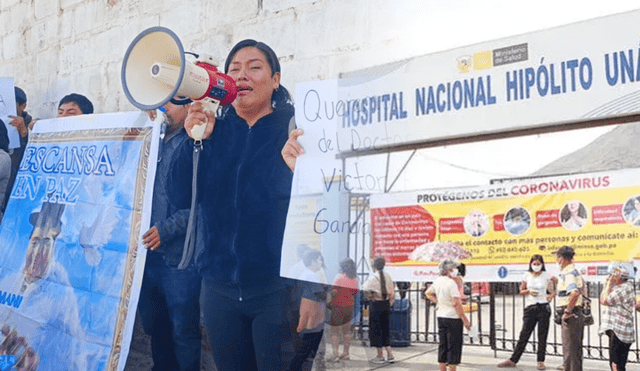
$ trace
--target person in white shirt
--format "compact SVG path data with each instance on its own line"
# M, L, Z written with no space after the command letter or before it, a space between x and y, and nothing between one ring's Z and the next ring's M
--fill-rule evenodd
M436 314L437 318L439 339L438 358L439 367L440 371L447 371L447 366L449 371L455 371L461 360L461 356L463 340L463 325L468 331L471 327L471 324L464 312L461 301L461 294L455 278L458 274L458 262L451 258L447 258L439 263L439 271L440 275L428 289L425 294L426 298L436 305Z
M376 257L373 262L374 272L364 284L363 289L366 296L370 301L370 306L369 313L370 323L369 327L370 331L369 337L371 346L377 348L377 356L370 361L375 364L393 363L395 359L392 352L390 344L390 312L395 300L394 283L391 277L388 273L383 271L386 262L383 257ZM386 361L383 355L383 347L387 353Z
M523 353L527 343L537 323L538 329L537 367L540 371L546 369L544 364L546 351L546 341L550 322L551 308L549 303L555 295L554 284L555 278L546 272L542 255L535 254L531 257L529 265L529 271L526 275L520 286L520 294L525 297L525 306L523 318L523 324L518 342L510 359L499 363L496 367L515 367Z

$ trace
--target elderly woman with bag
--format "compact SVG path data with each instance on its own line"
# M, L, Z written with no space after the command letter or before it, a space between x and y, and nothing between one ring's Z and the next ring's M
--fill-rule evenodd
M461 360L461 356L463 341L463 327L469 330L471 326L470 322L465 314L462 306L460 290L455 280L458 274L458 263L452 259L448 258L439 263L439 271L440 275L426 291L425 295L427 299L436 304L436 313L438 324L439 345L438 352L439 371L446 371L455 371Z
M606 334L609 338L609 362L611 370L616 371L625 371L630 347L634 340L634 321L635 291L633 285L633 279L635 275L634 268L631 263L612 263L610 270L610 275L607 279L603 290L600 297L600 302L605 308L604 314L600 325L599 334Z

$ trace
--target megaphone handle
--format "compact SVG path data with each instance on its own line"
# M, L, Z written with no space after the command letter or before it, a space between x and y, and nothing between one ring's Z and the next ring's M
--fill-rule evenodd
M199 125L194 125L191 129L191 137L196 141L200 141L203 139L206 127L208 123L208 119L206 119L204 123ZM205 111L210 111L215 115L220 104L221 101L210 98L205 98L200 101L203 105Z

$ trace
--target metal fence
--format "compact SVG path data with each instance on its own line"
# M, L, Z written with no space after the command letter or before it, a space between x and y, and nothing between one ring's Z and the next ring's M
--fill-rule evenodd
M522 320L524 305L524 297L519 294L519 282L494 282L489 284L489 288L483 292L478 290L466 290L466 305L470 321L479 328L479 340L475 341L465 336L465 345L486 347L494 351L513 351L517 343L522 325ZM405 292L401 293L410 303L409 313L392 313L392 317L397 316L409 316L398 322L406 322L406 329L394 332L392 324L392 336L408 337L407 341L421 343L438 343L437 322L434 305L423 297L424 283L413 282ZM599 283L587 282L587 293L591 299L591 309L596 324L585 327L583 345L584 359L608 360L609 336L597 334L603 309L598 300L603 285ZM358 269L357 275L361 283L365 282L370 273L370 236L365 228L361 228L358 233L352 234L349 239L348 255L356 261ZM369 195L359 194L350 194L350 224L362 223L364 225L369 223ZM562 356L561 328L553 323L551 319L545 354ZM360 309L355 318L354 336L365 342L368 338L367 308L359 305ZM640 363L640 351L638 337L640 326L638 322L638 312L634 312L635 340L631 347L628 358L628 363ZM525 353L535 353L539 345L535 328L525 349ZM555 300L551 305L555 307Z
M470 339L465 333L465 346L483 346L494 351L513 351L518 340L521 328L524 305L524 297L519 294L519 283L489 283L488 292L483 293L476 290L468 290L465 300L465 310L472 324L477 325L479 332L479 340ZM424 284L413 282L405 293L400 292L410 303L410 309L401 313L392 312L392 338L400 336L413 343L438 343L437 323L434 305L423 297ZM585 359L608 360L608 335L598 334L600 319L604 309L599 303L599 295L603 284L587 282L587 291L592 299L592 308L595 324L584 328L583 355ZM554 324L552 315L546 347L546 354L562 356L562 349L560 327ZM354 331L358 339L364 341L368 339L367 305L361 305ZM629 351L628 363L640 363L640 351L638 343L639 326L637 311L635 316L636 340ZM526 346L525 353L536 353L539 345L535 329ZM393 328L394 316L396 316L395 323L404 322L407 328L399 330Z

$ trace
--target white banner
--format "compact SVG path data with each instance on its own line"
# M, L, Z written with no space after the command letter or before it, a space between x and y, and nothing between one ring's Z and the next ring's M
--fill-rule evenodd
M337 80L335 92L326 92L326 81L296 86L297 109L309 123L333 120L337 127L341 152L378 149L397 144L413 143L555 125L640 113L640 51L638 47L640 10L625 13L414 58L406 61L361 72L357 76Z

